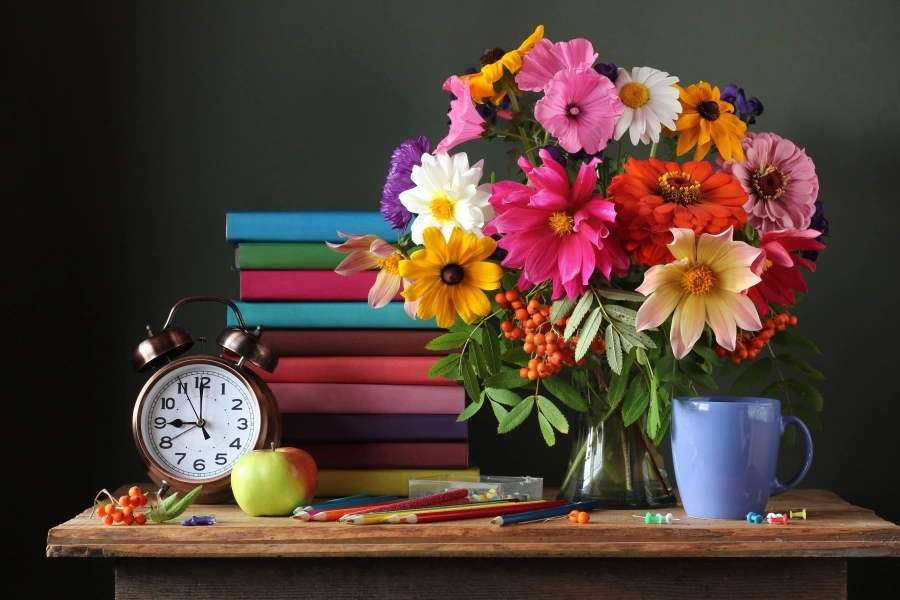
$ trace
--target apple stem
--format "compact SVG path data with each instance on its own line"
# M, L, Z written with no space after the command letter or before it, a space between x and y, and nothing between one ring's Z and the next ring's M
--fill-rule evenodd
M272 451L276 450L275 449L275 443L273 442L271 442L270 446Z

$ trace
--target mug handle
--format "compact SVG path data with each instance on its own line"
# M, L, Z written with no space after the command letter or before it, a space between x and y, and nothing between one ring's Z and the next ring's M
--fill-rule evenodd
M786 483L781 483L776 476L772 484L770 495L778 495L791 489L797 485L805 476L810 468L813 456L813 445L811 435L805 423L795 416L789 415L781 417L781 433L782 437L788 424L794 424L803 435L805 443L805 453L804 462L797 474Z

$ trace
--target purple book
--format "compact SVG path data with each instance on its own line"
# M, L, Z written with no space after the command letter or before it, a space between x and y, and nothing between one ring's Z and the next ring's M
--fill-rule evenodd
M447 414L295 414L287 413L282 415L282 435L283 443L301 444L305 442L380 442L467 441L467 421L457 422L457 415Z

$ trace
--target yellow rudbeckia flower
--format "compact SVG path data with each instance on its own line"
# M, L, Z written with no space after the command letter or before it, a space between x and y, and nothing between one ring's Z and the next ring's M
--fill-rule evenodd
M437 315L437 326L444 328L451 327L457 314L465 323L470 324L479 316L486 316L491 310L490 301L482 290L498 289L504 271L498 264L484 261L497 247L496 241L490 237L479 237L474 233L464 233L461 228L454 228L448 242L438 227L427 227L423 233L425 249L413 252L408 260L401 260L398 264L399 275L415 281L400 293L408 301L420 300L417 311L418 316L425 321Z
M469 82L471 96L477 103L483 103L485 98L489 98L495 104L499 104L505 95L506 91L497 93L494 89L494 83L503 78L504 68L514 75L522 68L522 59L544 35L544 25L539 25L531 36L526 39L516 50L504 53L499 47L491 48L485 51L481 58L482 67L480 72L473 74L460 75L460 78Z

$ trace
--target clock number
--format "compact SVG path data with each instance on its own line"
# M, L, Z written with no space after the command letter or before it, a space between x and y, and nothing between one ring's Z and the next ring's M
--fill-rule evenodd
M195 388L210 388L210 377L206 376L201 377L195 377Z
M223 396L226 392L225 387L225 383L222 383L221 386L221 393Z
M187 384L179 380L177 384L178 386L178 393L181 394L187 394Z
M229 446L238 449L242 448L241 447L240 438L236 438L233 442L229 444Z
M231 400L234 404L234 405L231 410L240 411L238 410L243 410L242 405L243 404L242 399L238 398L234 399Z
M168 436L163 436L160 440L159 444L160 448L167 449L172 448L173 444L172 443L172 438Z
M205 470L205 463L202 459L198 459L194 461L193 466L194 470L198 472Z
M165 418L161 417L156 417L154 420L154 427L157 429L164 429L166 425L167 422Z
M179 466L186 456L186 453L174 453L177 454L175 455L180 457L177 462L176 465L177 463Z
M161 403L161 409L172 410L175 408L175 398L162 398Z
M245 418L239 418L238 420L239 426L236 428L239 430L246 430L248 427L248 420Z
M216 464L221 465L223 465L227 463L227 455L224 453L217 453L216 456L215 460Z

